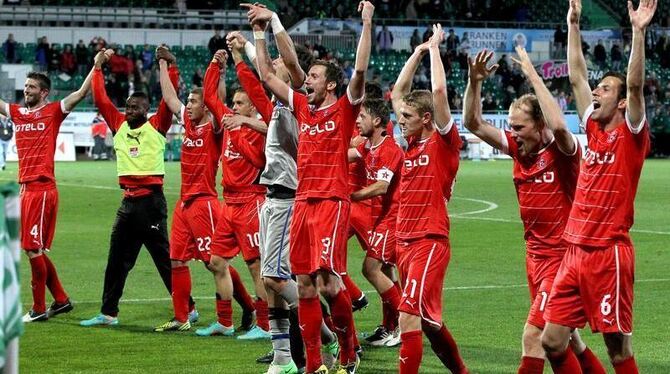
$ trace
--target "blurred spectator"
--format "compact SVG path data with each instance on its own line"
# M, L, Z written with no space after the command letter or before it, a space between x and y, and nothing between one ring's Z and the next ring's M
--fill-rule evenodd
M557 59L563 58L565 54L565 48L567 41L567 32L563 31L562 26L557 24L554 34L554 41L553 45L554 49L554 58Z
M89 43L89 49L93 49L94 53L93 54L97 53L99 51L103 48L107 48L107 43L105 39L100 36L94 36Z
M460 94L457 94L453 96L453 99L451 103L450 104L450 109L453 110L461 110L463 109L463 105L462 98Z
M149 70L152 68L154 61L154 52L148 44L144 44L144 48L141 54L142 66L142 70L145 71Z
M461 51L467 55L471 54L470 53L470 43L467 32L464 32L462 37L461 42L459 45L459 52L461 52ZM467 64L466 67L467 69Z
M94 160L104 160L108 159L107 148L105 143L105 139L107 134L107 125L99 112L98 112L92 123L91 130L92 138L93 136L94 145L92 149L92 156Z
M50 48L46 35L38 39L38 43L36 47L35 62L38 64L41 71L47 71L50 58L51 54Z
M133 74L133 84L134 92L143 92L148 95L150 95L149 88L149 83L151 72L150 70L143 70L143 61L139 59L135 61L135 68Z
M132 45L126 45L124 51L124 55L129 59L133 61L135 61L137 58L136 54Z
M598 40L597 44L594 48L593 54L594 58L594 62L601 68L599 69L604 69L606 65L607 59L607 53L602 41L603 40Z
M197 68L194 73L192 77L192 83L193 87L202 87L203 79L202 69L201 68Z
M430 39L433 34L433 32L431 27L429 24L426 29L422 37L422 42L426 42Z
M79 75L85 75L89 68L90 59L89 50L82 40L81 38L75 48L75 54L77 66L78 71Z
M5 61L8 63L15 63L19 62L16 52L17 44L12 33L9 33L7 40L3 43L2 47L2 51L5 57Z
M0 169L5 171L6 165L6 153L9 148L9 144L13 136L13 125L12 121L8 118L0 114Z
M385 24L380 31L377 36L377 50L380 52L385 53L392 50L393 42L394 38L392 33Z
M620 47L618 43L614 43L611 49L610 55L611 57L612 67L611 65L612 70L617 71L621 70L622 59L623 61L623 55Z
M458 36L455 33L453 29L449 29L449 32L447 37L446 38L446 47L448 52L452 52L450 51L456 52L457 49L460 44L460 40Z
M422 43L422 41L418 31L418 29L414 29L413 33L410 39L410 53L412 53L416 48L416 47Z
M65 73L69 75L73 75L77 68L77 63L76 58L74 54L70 45L66 45L63 52L60 56L59 60L60 70Z
M482 100L482 110L485 111L493 111L497 110L498 106L498 104L491 93L492 92L486 92L485 96Z
M565 112L568 108L568 105L566 96L565 92L562 91L561 90L556 98L556 100L561 110L561 111Z
M214 36L211 37L208 43L208 48L210 52L211 55L213 56L216 51L222 49L223 49L227 50L227 46L225 40L225 39L221 34L221 30L217 28L215 28L214 32Z

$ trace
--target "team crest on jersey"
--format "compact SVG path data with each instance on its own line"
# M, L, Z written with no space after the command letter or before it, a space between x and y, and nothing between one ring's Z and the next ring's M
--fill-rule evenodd
M203 127L199 127L195 129L197 130L195 131L198 136L202 135L204 130Z
M607 139L607 142L611 144L612 143L616 140L618 136L616 131L612 131L614 132L610 133Z
M545 161L544 157L541 157L538 162L538 166L540 169L544 169L546 165L546 161Z

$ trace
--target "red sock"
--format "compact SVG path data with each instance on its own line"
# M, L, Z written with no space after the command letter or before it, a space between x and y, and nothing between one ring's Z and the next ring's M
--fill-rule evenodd
M47 270L44 258L44 254L30 259L31 272L32 274L31 284L33 299L33 303L32 310L38 313L44 313L46 309L45 293L47 276Z
M581 374L582 372L579 362L576 356L572 350L568 348L566 351L560 354L552 354L547 356L551 364L554 374Z
M383 325L390 331L394 331L398 324L398 318L399 316L398 307L400 303L400 295L394 285L386 291L380 295L382 300L383 320Z
M587 346L586 348L581 354L577 355L578 360L583 373L586 374L606 374L606 370L602 364L599 360Z
M350 277L349 275L343 275L342 278L344 284L350 297L351 297L351 300L359 300L363 295L362 291L360 289L354 282Z
M318 370L322 363L321 358L321 331L322 315L320 303L318 296L313 298L300 298L299 303L298 310L300 327L305 348L306 358L306 366L305 371L309 373Z
M269 332L270 327L269 326L269 312L268 305L267 301L265 301L259 298L256 301L254 305L256 311L257 325L262 329Z
M439 331L429 329L425 329L425 333L431 344L432 349L444 365L446 367L454 374L465 373L469 373L459 353L457 345L455 341L445 325L442 325Z
M341 290L337 295L329 300L332 318L335 327L333 331L337 334L340 347L340 360L341 364L345 365L356 360L356 355L354 350L353 331L352 327L353 323L351 300L348 296L346 290Z
M233 266L229 266L229 272L232 280L233 288L233 297L240 306L246 311L252 311L255 309L253 300L247 291L241 279L239 274Z
M231 300L221 300L219 295L217 293L216 298L216 309L218 322L225 327L233 327L232 315L233 313Z
M520 366L518 369L518 374L542 374L543 372L545 359L541 358L531 357L527 356L523 356L521 362Z
M406 332L401 334L401 345L399 355L399 374L418 374L422 358L423 345L422 342L422 330L416 330L414 331Z
M190 272L188 266L179 266L171 269L172 289L172 299L175 319L182 323L186 322L188 320L189 306L189 298L192 286L191 281Z
M639 373L634 357L629 357L623 361L613 365L616 374L637 374Z
M58 277L57 272L55 267L49 258L46 254L41 254L43 255L39 257L43 257L46 268L47 274L46 280L46 284L49 290L57 303L64 303L68 301L68 296L65 291Z

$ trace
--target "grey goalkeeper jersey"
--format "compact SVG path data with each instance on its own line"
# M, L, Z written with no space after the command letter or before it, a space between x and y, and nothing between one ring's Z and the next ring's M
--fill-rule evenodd
M285 187L293 190L297 189L297 165L296 165L298 141L298 126L297 121L290 109L276 101L272 114L271 120L268 126L266 137L265 148L266 164L260 178L260 184L268 186L277 185Z

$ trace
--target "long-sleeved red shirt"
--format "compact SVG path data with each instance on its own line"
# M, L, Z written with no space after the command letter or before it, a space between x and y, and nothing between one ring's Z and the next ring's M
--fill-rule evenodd
M229 203L243 203L253 199L256 194L265 194L266 188L259 184L260 174L265 166L264 144L265 140L263 135L244 126L234 130L224 130L224 147L221 159L222 172L223 176L222 181L224 199ZM219 68L217 63L210 63L204 77L204 98L206 106L214 116L214 119L220 127L225 114L234 114L232 110L222 103L218 96Z
M92 79L92 91L94 102L113 134L116 134L121 125L126 121L126 116L118 111L107 95L104 83L104 77L100 69L95 69ZM119 176L119 186L124 189L124 195L127 197L136 197L148 195L153 191L152 187L163 185L163 175L156 175L152 176ZM156 114L150 117L148 121L156 130L165 135L172 124L172 113L165 102L161 100ZM169 69L170 80L175 88L178 86L179 73L177 67L172 64Z

